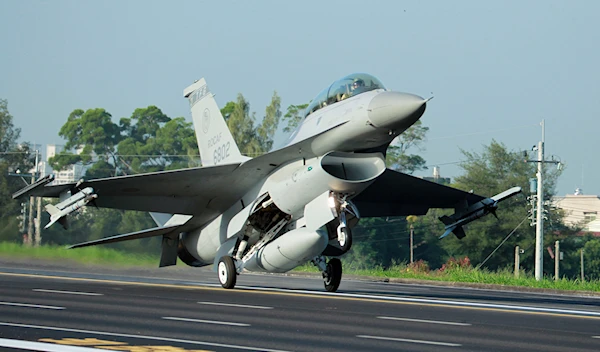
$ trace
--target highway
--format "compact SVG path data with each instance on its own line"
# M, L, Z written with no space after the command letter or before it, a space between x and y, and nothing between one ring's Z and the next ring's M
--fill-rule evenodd
M0 350L31 351L95 351L99 349L120 351L465 351L600 351L600 297L589 297L390 283L358 280L344 280L337 294L325 293L320 278L246 274L239 276L236 290L221 290L214 273L208 270L182 267L157 269L113 269L59 265L15 263L5 258L0 260Z

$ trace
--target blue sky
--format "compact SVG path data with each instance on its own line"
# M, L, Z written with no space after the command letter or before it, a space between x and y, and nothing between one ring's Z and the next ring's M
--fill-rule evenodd
M307 102L333 80L353 72L368 72L378 77L390 89L434 97L421 121L431 129L421 154L430 166L440 165L442 176L453 177L462 172L455 163L462 160L460 149L478 152L494 138L512 150L530 149L541 137L540 120L546 119L546 155L555 155L568 166L559 180L557 194L564 195L581 186L586 194L600 194L599 132L600 96L600 29L596 19L600 9L599 1L253 1L15 1L0 1L0 98L7 99L16 125L22 128L22 139L38 143L62 143L57 133L72 109L106 108L116 120L130 115L135 108L156 105L171 117L184 116L191 121L187 103L182 97L182 90L194 80L205 76L221 107L241 93L250 101L252 110L261 118L274 90L281 94L283 106Z

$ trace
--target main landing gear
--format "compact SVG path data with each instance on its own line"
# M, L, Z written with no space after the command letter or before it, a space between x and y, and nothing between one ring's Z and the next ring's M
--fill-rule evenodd
M329 292L336 292L341 282L342 274L342 266L341 261L337 258L333 258L326 262L325 256L319 256L312 260L312 263L319 268L322 272L324 283L325 289Z
M233 258L229 256L223 256L220 260L218 266L218 277L221 284L223 288L228 289L233 289L235 286L237 277L237 273L235 264Z

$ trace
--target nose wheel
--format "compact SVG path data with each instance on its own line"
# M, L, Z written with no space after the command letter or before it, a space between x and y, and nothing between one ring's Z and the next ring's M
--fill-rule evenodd
M223 256L220 260L217 268L219 281L223 288L228 289L233 289L235 286L237 277L237 273L236 269L235 264L232 257L228 256Z
M341 261L337 258L332 258L327 262L325 270L323 273L323 277L325 289L329 292L336 292L340 284L342 276L342 266Z

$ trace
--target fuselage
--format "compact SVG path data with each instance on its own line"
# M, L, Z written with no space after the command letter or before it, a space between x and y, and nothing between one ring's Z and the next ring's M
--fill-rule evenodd
M365 74L349 75L335 82L316 97L309 106L297 128L281 149L309 141L308 145L314 157L294 159L277 167L274 171L225 212L201 228L184 234L182 241L188 255L194 259L194 265L212 265L215 259L227 254L231 255L232 246L224 245L244 236L249 238L250 246L260 240L260 234L252 233L242 234L247 219L277 215L290 218L278 247L288 242L297 248L297 238L308 231L294 231L304 227L306 223L304 216L305 206L324 192L330 191L351 196L358 194L385 170L384 152L391 141L417 121L425 110L426 100L415 95L386 90L376 78ZM306 254L299 250L294 260L290 259L287 264L268 264L263 258L263 265L259 263L247 268L251 270L276 271L286 271L298 265L300 261L320 253L321 243L327 239L306 235ZM273 207L279 211L260 216L258 200L263 204L271 204L264 212ZM362 79L364 85L353 93L350 85ZM294 241L282 239L286 233L295 234ZM284 263L287 254L271 262ZM272 248L264 252L278 252Z

